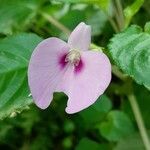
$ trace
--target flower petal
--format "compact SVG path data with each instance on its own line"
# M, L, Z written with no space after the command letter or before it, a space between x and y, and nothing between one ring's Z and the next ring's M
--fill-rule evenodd
M84 50L88 50L91 42L91 27L82 22L73 30L73 31L70 36L68 40L68 43L71 48L71 49Z
M64 73L66 67L63 68L61 63L61 57L65 56L66 54L69 50L69 48L65 42L57 38L48 38L40 43L35 49L31 57L29 65L28 74L28 80L30 89L34 100L37 106L43 109L47 108L49 105L53 97L53 92L54 92Z
M88 107L94 103L100 95L104 93L105 90L108 86L110 82L111 78L111 66L109 60L105 54L98 52L89 51L85 52L82 52L81 58L83 62L83 68L78 73L74 72L72 68L68 69L65 73L65 75L61 83L58 88L60 92L62 90L68 95L69 99L67 105L66 112L70 114L78 112Z

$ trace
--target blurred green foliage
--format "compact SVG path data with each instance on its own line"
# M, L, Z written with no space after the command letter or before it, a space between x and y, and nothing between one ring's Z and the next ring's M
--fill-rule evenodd
M124 0L120 1L125 10L120 12L121 9L118 4L118 0L97 1L85 0L32 0L0 0L0 120L0 149L17 150L98 150L144 150L144 146L138 130L136 122L127 96L130 92L134 92L142 114L147 130L150 130L150 121L149 117L150 111L149 107L150 101L150 92L143 86L136 83L144 84L148 89L150 84L149 75L150 77L149 68L150 64L149 57L150 52L149 35L150 27L149 23L145 24L150 20L150 2L146 0L144 2L139 0L126 1ZM111 83L105 94L99 97L95 104L84 110L76 114L70 115L66 114L65 111L67 96L62 93L55 93L53 103L45 110L39 110L32 102L27 82L27 69L29 60L34 47L44 38L56 36L66 40L68 35L62 29L57 26L57 22L61 24L69 31L82 21L92 26L92 37L93 43L106 48L104 51L110 58L111 62L133 78L134 79L124 76L118 78L118 74L113 74ZM137 24L128 28L129 22ZM122 20L122 12L127 17ZM44 16L43 13L49 15L49 19ZM115 32L122 32L114 36ZM126 31L120 31L127 27Z

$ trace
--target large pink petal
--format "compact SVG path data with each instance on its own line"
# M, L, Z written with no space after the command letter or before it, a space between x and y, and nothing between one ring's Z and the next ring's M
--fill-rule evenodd
M72 67L71 67L66 71L61 83L57 88L58 91L64 91L69 98L67 105L66 112L72 114L70 113L75 113L80 111L88 107L94 103L100 95L104 93L110 82L111 78L111 66L109 60L105 54L99 52L87 51L86 52L82 52L81 58L83 62L83 66L79 72L75 72L72 65Z
M82 51L87 50L88 50L91 42L91 27L82 22L73 30L73 31L70 36L68 40L68 44L70 45L71 49L84 50Z
M63 68L64 63L59 61L61 61L61 57L64 57L69 50L69 48L65 42L57 38L48 38L40 43L36 48L33 53L30 60L28 72L28 80L31 93L35 102L37 106L43 109L47 108L51 101L53 97L53 93L60 82L67 67L65 67Z

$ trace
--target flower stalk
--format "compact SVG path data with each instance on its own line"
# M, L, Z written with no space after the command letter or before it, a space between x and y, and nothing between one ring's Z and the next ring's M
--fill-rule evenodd
M150 150L150 144L148 135L146 130L142 116L137 102L136 98L133 94L129 94L131 95L128 95L128 98L134 114L136 122L137 122L137 125L139 129L140 133L141 136L146 150Z

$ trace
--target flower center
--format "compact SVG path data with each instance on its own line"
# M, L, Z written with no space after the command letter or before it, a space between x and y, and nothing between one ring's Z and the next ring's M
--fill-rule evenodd
M77 66L79 65L80 60L81 56L79 51L77 50L71 50L67 55L65 59L65 62L69 62L74 65Z

